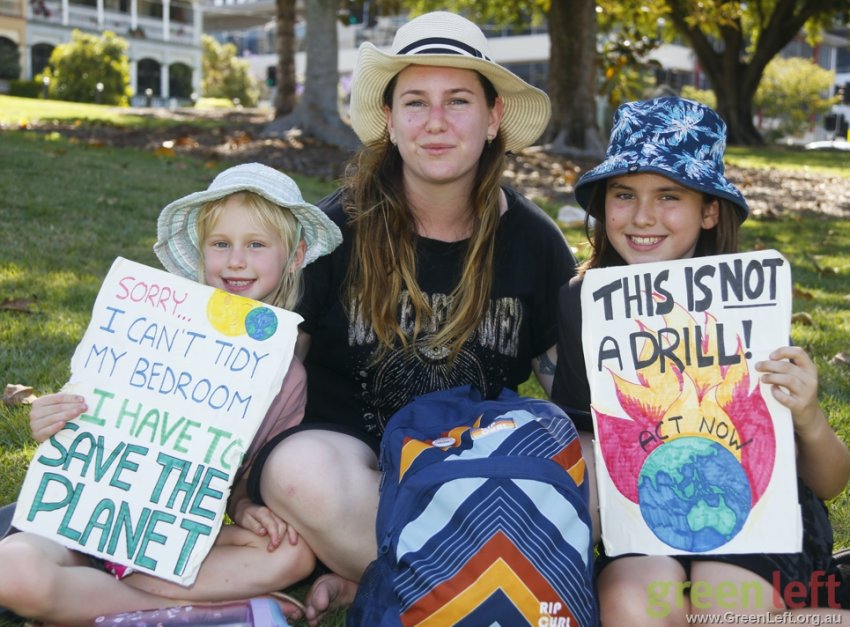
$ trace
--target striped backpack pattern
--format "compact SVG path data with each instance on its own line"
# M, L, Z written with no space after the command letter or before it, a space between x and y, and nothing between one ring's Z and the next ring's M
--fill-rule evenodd
M350 626L501 626L582 627L598 624L598 612L593 593L592 566L593 555L585 467L576 430L564 413L551 402L522 397L505 389L496 400L484 400L477 391L467 386L420 396L390 419L381 444L382 484L376 526L379 555L366 571L346 620Z

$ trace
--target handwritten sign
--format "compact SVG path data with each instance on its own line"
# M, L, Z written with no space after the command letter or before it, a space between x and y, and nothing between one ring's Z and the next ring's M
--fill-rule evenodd
M52 539L68 547L188 586L192 583L219 530L233 477L247 448L281 385L293 354L299 315L206 286L118 257L104 281L94 305L91 322L71 361L71 379L62 390L83 395L90 410L39 446L30 465L20 496L13 525Z
M754 366L776 348L789 344L792 295L790 265L776 250L588 270L582 288L583 346L591 393L603 542L608 555L628 553L656 554L792 552L801 550L802 529L796 486L794 437L790 412L775 400L767 386L762 386Z

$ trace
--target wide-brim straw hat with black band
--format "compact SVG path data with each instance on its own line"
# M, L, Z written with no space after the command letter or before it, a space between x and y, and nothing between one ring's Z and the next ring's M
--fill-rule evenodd
M400 27L396 33L389 53L383 52L367 41L360 46L353 74L351 90L350 117L353 129L365 145L386 137L387 129L383 106L383 95L392 78L409 65L418 65L470 69L479 72L491 82L504 103L504 112L500 127L507 151L516 151L533 144L545 130L551 114L551 106L548 96L492 60L487 40L481 30L469 20L453 13L438 11L420 16Z
M305 201L297 185L290 177L270 167L257 163L248 163L229 168L215 177L208 189L190 194L171 203L162 210L158 220L158 240L154 246L154 251L167 271L198 281L201 250L198 239L197 222L198 213L204 205L238 192L253 192L275 204L289 209L299 222L306 249L303 266L332 251L341 243L342 237L339 228L320 208Z

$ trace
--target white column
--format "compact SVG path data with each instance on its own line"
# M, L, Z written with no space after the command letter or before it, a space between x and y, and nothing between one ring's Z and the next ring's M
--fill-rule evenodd
M103 29L104 21L104 0L97 0L97 21L98 29Z
M202 31L202 23L203 3L197 0L193 0L192 4L193 12L193 41L196 45L200 43Z
M23 52L21 62L21 77L24 78L32 79L32 67L31 63L32 59L32 45L27 43L23 48Z
M163 41L170 41L170 0L163 0Z
M163 99L167 101L170 96L169 83L169 62L166 57L162 62L160 70L161 80L160 89L160 93Z
M201 76L202 58L199 50L195 55L192 71L192 83L193 91L199 99L201 96Z
M62 23L65 27L69 25L69 0L61 0L62 14Z
M130 28L135 31L138 26L138 0L131 0L130 7Z
M133 93L131 94L134 96L138 95L137 74L137 63L136 59L131 57L129 60L129 82Z

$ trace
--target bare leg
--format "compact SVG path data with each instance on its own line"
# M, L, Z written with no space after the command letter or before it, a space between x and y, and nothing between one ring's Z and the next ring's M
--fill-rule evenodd
M353 602L358 586L357 582L351 581L333 573L329 573L318 578L313 584L308 594L305 615L310 625L317 625L326 612L337 608L348 607Z
M782 590L774 590L772 583L744 568L735 565L718 562L701 561L692 563L691 607L694 614L718 615L727 620L734 616L771 615L775 616L787 615L789 619L780 621L787 623L795 622L803 624L803 620L791 621L790 616L827 615L838 617L839 624L844 623L850 625L850 611L827 607L799 607L787 608ZM803 598L799 590L793 590L793 605L802 604L811 604L812 600ZM814 582L824 585L828 583L820 576ZM773 622L781 622L777 619L772 617Z
M306 601L306 617L315 626L327 610L350 605L356 593L357 583L368 565L377 555L375 524L380 476L375 455L369 447L355 438L332 432L315 430L298 433L284 440L268 458L262 474L261 490L266 506L294 526L316 554L333 572L316 580L311 588Z
M375 529L380 475L375 455L367 445L353 437L329 431L310 430L297 433L281 442L268 458L261 478L261 492L267 507L294 526L320 560L334 572L352 581L358 581L367 566L377 555Z
M259 536L248 530L234 525L223 527L213 547L204 562L194 583L186 587L155 577L142 574L134 574L123 580L126 584L156 595L173 599L213 602L242 599L283 589L307 577L315 568L315 557L310 549L301 538L295 546L285 540L275 551L268 551L268 538Z
M594 433L586 431L579 431L582 453L587 469L587 476L589 491L589 500L588 504L592 525L592 540L595 545L601 540L601 527L598 500L595 461L595 451L593 443Z
M685 614L689 609L686 574L681 565L673 558L662 556L636 556L617 559L603 569L597 581L602 624L615 626L628 625L676 626L685 624Z
M101 615L121 612L131 609L144 610L163 606L163 599L123 584L110 575L91 566L87 556L68 549L51 540L25 532L8 536L0 544L0 604L19 615L44 622L87 626L92 619Z

